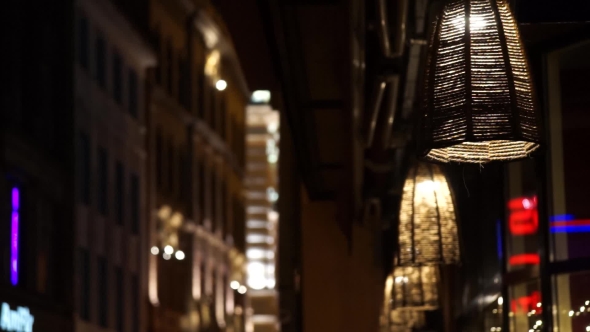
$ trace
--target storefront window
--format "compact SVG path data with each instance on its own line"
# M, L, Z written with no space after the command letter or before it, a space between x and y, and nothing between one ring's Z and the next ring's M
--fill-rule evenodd
M556 275L553 279L554 286L556 290L556 296L555 300L557 309L554 313L555 326L558 328L557 331L590 331L590 272L583 272L581 273L576 273Z
M502 332L502 322L503 312L502 307L503 299L499 295L491 304L484 308L483 313L483 317L484 321L483 323L484 327L483 331L498 332Z
M590 114L588 110L590 103L590 82L587 77L590 72L590 40L549 54L547 58L548 104L548 121L551 181L549 187L550 230L552 242L552 261L561 263L563 267L559 273L551 278L554 290L554 331L590 331L590 314L586 311L590 304L590 271L567 273L572 267L572 260L590 258L590 205L587 198L590 185L590 175L587 158L580 158L580 151L587 151L590 134Z
M549 153L550 157L551 182L549 187L550 207L550 230L553 241L553 261L559 261L590 257L590 204L588 204L588 194L590 186L590 175L587 158L581 158L580 152L587 151L590 138L590 113L588 109L590 102L590 83L588 79L590 72L590 41L552 53L548 56L547 69L549 117L547 121L550 139Z
M510 324L510 332L540 332L542 324L541 294L538 280L527 282L509 287L510 303L509 322Z

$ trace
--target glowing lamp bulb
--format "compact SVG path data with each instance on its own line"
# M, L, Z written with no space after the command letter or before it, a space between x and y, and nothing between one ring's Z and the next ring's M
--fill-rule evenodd
M416 184L416 189L418 189L420 191L429 192L433 192L437 190L439 186L439 183L431 180L425 180L427 181L423 181Z
M171 255L167 253L165 253L164 252L163 257L165 260L169 260L171 259Z
M217 90L222 91L224 91L227 87L227 82L224 80L219 80L216 82L216 86Z
M238 290L240 288L240 284L239 282L234 280L230 283L230 287L235 290Z
M243 294L244 294L248 291L247 290L246 286L243 285L238 288L238 293Z
M499 297L498 300L498 305L502 305L503 303L503 297Z
M157 246L153 246L150 251L152 251L150 252L154 255L158 255L159 253L159 248Z
M166 254L171 255L174 251L172 247L173 246L168 245L166 247L165 245L164 251Z
M185 255L183 251L180 250L175 253L175 256L178 261L179 260L183 260L185 257Z

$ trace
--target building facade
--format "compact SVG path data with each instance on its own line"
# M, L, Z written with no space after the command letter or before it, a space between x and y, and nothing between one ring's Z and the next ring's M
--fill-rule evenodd
M244 231L245 223L243 191L244 159L245 110L249 95L231 44L231 40L215 10L207 1L171 1L151 0L150 5L150 29L159 64L151 73L151 103L148 128L149 137L150 193L149 203L151 220L150 228L149 297L152 312L150 325L152 331L244 331L244 306L245 280Z
M0 34L5 55L1 79L5 88L0 93L0 106L2 110L0 129L0 207L2 217L0 231L0 331L73 331L72 312L74 303L71 285L73 281L73 230L74 184L70 175L74 170L72 142L73 116L72 96L73 92L71 39L72 5L70 0L53 5L39 1L26 2L11 1L4 3L0 20L1 30Z
M250 311L246 321L254 332L272 331L279 331L278 298L276 287L276 275L275 271L277 254L279 214L277 204L279 197L278 164L279 158L280 128L280 117L278 112L264 102L263 97L258 104L252 104L247 108L246 189L246 213L247 217L246 230L247 284L250 289L248 296ZM258 101L256 97L267 92L261 91L255 91L253 95L254 102Z
M149 231L147 221L147 179L146 120L147 100L146 79L147 69L156 66L156 56L139 32L111 1L98 2L81 0L75 2L75 20L76 60L74 64L75 80L76 207L75 211L76 227L75 291L76 297L76 331L145 331L147 312L147 275L147 235Z

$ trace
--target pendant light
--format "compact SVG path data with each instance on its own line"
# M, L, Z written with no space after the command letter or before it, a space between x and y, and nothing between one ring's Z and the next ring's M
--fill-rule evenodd
M434 310L438 308L438 270L437 266L411 266L409 267L395 267L393 274L393 283L391 299L391 309Z
M454 202L447 180L438 165L421 162L417 162L410 170L404 185L399 218L399 265L405 266L412 265L435 264L452 264L459 262L460 254Z
M392 295L394 280L393 273L388 276L385 283L383 309L380 319L381 332L411 332L413 328L420 328L424 326L426 321L424 311L411 309L392 309Z
M438 162L479 163L514 160L526 157L539 148L540 136L539 122L528 64L515 20L507 0L449 0L444 7L442 15L437 22L429 47L429 54L425 77L424 106L420 127L419 151L425 159Z
M406 310L400 309L390 310L389 320L389 324L390 330L395 331L413 331L413 329L418 329L424 327L426 322L425 312L421 310L416 310L410 309Z

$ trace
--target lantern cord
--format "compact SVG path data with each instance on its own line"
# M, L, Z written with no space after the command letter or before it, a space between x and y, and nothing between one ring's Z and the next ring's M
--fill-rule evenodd
M468 198L470 197L470 193L466 182L465 175L465 166L463 167L462 176L464 185L467 192Z

